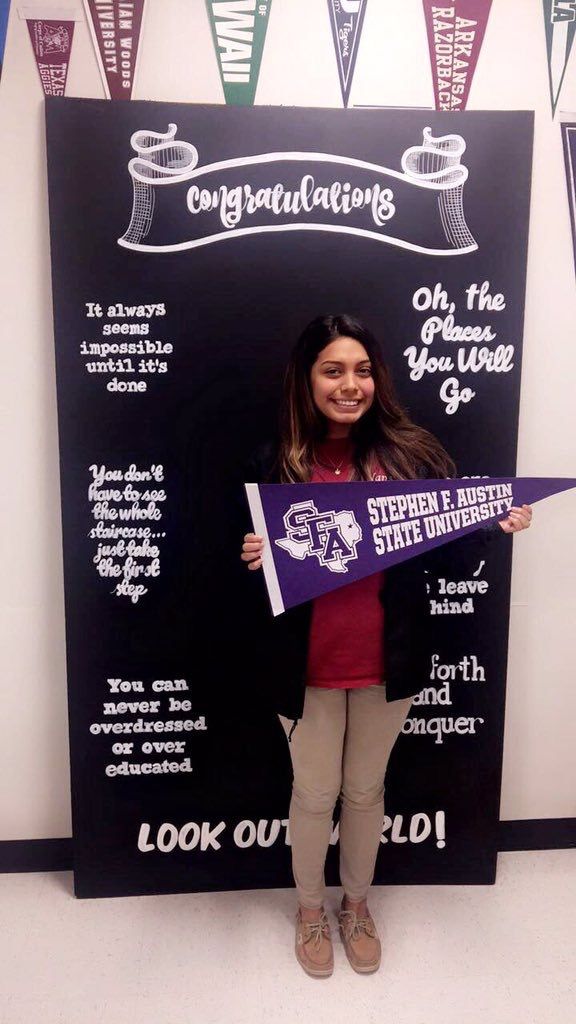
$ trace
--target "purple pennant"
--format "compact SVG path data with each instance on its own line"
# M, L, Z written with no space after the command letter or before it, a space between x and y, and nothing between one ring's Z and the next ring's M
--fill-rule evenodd
M328 0L329 14L337 62L343 102L347 107L352 82L367 0Z
M533 503L576 486L576 479L564 478L505 478L365 482L326 484L245 484L255 533L265 538L263 568L273 614L277 615L289 608L372 574L506 518L511 507Z
M561 125L565 162L568 196L572 233L575 267L576 270L576 123L565 123Z

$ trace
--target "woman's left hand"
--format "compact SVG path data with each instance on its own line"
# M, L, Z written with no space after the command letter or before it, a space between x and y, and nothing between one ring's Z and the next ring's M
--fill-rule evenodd
M499 521L499 525L505 533L517 532L527 528L531 525L532 513L532 506L525 504L520 507L512 507L507 518Z

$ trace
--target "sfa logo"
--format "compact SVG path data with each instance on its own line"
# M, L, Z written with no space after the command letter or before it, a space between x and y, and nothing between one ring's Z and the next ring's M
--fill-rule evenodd
M320 564L333 572L343 573L348 571L347 562L357 558L356 546L362 538L362 530L351 510L319 512L311 499L291 505L283 517L286 537L275 541L276 545L284 549L294 558L301 560L309 556L316 556Z

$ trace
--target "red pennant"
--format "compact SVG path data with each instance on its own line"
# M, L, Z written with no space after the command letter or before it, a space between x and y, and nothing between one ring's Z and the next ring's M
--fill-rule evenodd
M88 20L92 34L105 91L108 99L131 99L135 76L145 0L84 0Z
M26 19L29 33L43 90L46 96L64 96L70 56L74 29L74 20L34 18L26 16L34 10L29 8L25 11L21 11L20 15Z
M491 7L492 0L455 0L450 4L441 5L433 0L423 0L433 78L436 109L444 111L465 110Z

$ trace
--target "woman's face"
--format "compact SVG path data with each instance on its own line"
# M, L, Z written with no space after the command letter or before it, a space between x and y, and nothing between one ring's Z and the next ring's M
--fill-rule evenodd
M366 350L361 343L354 339L341 336L328 344L319 354L311 369L310 380L314 402L319 410L329 421L332 433L346 434L351 426L370 408L374 398L374 384L370 359ZM344 429L334 431L339 426Z

